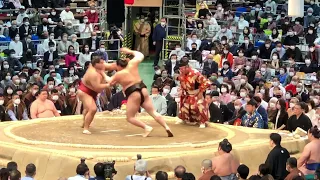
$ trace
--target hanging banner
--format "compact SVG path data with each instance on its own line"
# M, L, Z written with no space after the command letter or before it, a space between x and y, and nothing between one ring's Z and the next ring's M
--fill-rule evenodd
M127 5L125 6L141 7L162 7L163 5L163 0L127 0L131 2L133 1L133 4L125 3Z

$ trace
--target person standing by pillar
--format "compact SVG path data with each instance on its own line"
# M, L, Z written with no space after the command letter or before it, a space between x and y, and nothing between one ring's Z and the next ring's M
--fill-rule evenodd
M167 38L166 37L166 20L165 18L161 18L161 23L155 26L157 27L154 28L153 37L153 45L155 45L155 50L156 52L154 62L154 66L158 66L158 63L160 58L160 54L162 50L163 44L163 39Z
M135 44L135 48L136 50L141 52L145 57L148 57L149 55L149 38L151 31L151 27L149 23L147 22L145 22L145 17L143 16L141 16L140 21L136 22L134 25L134 29L136 36Z

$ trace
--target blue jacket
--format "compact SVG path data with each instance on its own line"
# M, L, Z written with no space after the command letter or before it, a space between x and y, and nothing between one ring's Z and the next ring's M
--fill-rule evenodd
M153 35L152 37L153 41L162 41L165 37L166 39L166 26L164 27L161 26L161 24L158 24L154 29Z
M264 125L264 129L268 129L268 115L266 110L260 105L257 110L257 112L261 115Z

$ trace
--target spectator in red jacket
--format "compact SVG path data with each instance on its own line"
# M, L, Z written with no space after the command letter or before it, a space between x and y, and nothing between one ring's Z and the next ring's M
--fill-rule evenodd
M232 67L233 63L233 55L230 51L229 53L229 45L225 45L227 46L224 46L223 51L220 62L219 65L220 63L220 67L218 68L222 68L223 63L226 61L228 61L230 63L230 67Z
M294 94L292 95L296 95L297 93L297 92L296 88L299 81L299 77L298 76L294 76L293 78L292 76L292 79L290 83L291 84L288 84L285 88L285 89L287 92L290 91Z
M88 18L88 22L91 23L98 23L98 15L99 15L97 11L94 6L91 6L90 9L85 12L85 14Z

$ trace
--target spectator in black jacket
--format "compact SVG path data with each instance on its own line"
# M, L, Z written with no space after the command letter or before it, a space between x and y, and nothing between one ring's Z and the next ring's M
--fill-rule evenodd
M13 41L15 37L18 33L19 31L19 29L17 26L17 23L15 19L13 22L12 20L11 27L9 29L9 36Z
M63 27L63 23L61 19L60 18L57 25L54 29L54 38L57 39L60 37L62 37L63 33L66 33L66 30L64 26Z
M47 18L43 18L42 20L42 24L38 25L37 28L37 35L42 39L46 39L47 37L44 32L51 32L52 28L50 27L49 26L48 20Z
M237 119L241 119L246 113L245 109L243 108L242 103L240 99L235 100L232 104L232 102L228 103L227 107L231 110L232 109L234 109L233 113L232 111L232 116L230 118L227 122L224 123L226 124L233 125Z
M273 49L273 47L271 47L271 40L269 39L267 39L264 44L265 45L261 45L259 48L260 54L259 52L259 57L262 59L270 59L271 52Z
M177 61L177 56L176 54L172 54L170 58L170 59L165 62L165 69L167 70L168 74L168 75L172 77L174 73L175 70L179 69L179 61Z
M226 122L232 117L232 113L227 106L228 105L222 104L223 103L219 101L219 93L218 91L215 91L211 92L211 99L212 101L210 105L209 106L210 122L218 123L222 123Z
M305 34L306 44L314 44L314 42L317 37L317 33L315 29L314 28L314 27L309 26L307 30L307 33Z
M23 55L26 54L27 50L31 50L33 56L34 55L37 53L37 52L35 48L34 44L31 40L31 35L28 35L25 39L21 39L23 40L21 41L23 46Z
M49 65L53 65L54 60L58 59L59 57L58 53L55 49L54 47L55 45L51 40L49 43L49 51L45 52L44 55L43 60L45 67L48 67Z
M0 120L1 122L7 120L6 115L4 103L4 98L3 94L0 94Z
M288 30L287 35L284 39L283 44L287 46L291 45L289 44L291 40L292 41L296 43L294 44L298 44L299 42L299 38L298 36L294 34L294 31L292 27L291 26Z
M23 19L23 23L19 28L19 32L20 38L21 40L28 36L29 35L35 34L33 32L32 26L30 24L29 19L28 17L24 17Z
M177 113L177 104L175 100L170 94L171 85L170 84L166 84L163 88L162 93L162 97L163 95L166 99L167 105L167 116L169 116L176 117Z
M218 65L213 59L213 55L211 54L209 54L206 59L204 63L203 68L202 74L208 77L209 77L214 73L218 73Z
M197 45L196 43L192 43L191 46L192 47L191 52L192 52L191 56L192 60L197 60L201 65L202 61L202 55L200 50L197 50Z
M296 61L294 62L303 62L302 54L301 51L297 46L296 48L296 43L293 41L292 41L288 43L289 47L286 51L285 55L283 56L288 57L294 57L292 58Z
M239 48L239 49L243 49L244 51L244 53L245 57L249 57L253 56L250 54L252 53L254 49L254 45L251 41L250 43L250 40L248 36L245 36L244 39L244 43L242 43L240 47Z
M91 35L92 36L85 41L88 43L90 51L94 51L98 50L100 46L100 42L101 38L98 38L96 32L92 32Z

